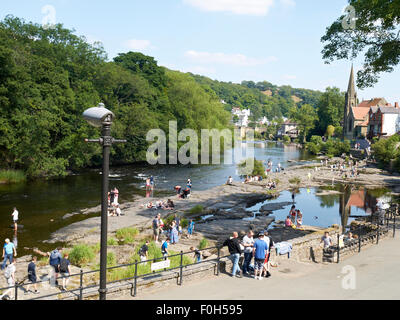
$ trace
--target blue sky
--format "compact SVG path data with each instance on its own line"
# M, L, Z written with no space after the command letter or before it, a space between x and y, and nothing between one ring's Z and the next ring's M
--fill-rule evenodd
M172 69L206 75L213 79L239 83L243 80L261 81L266 80L278 85L286 84L296 87L323 90L328 86L336 86L343 90L346 90L352 61L339 61L326 66L322 60L320 39L329 25L340 15L347 4L346 0L317 1L313 0L118 0L111 1L100 0L3 0L0 9L0 19L9 14L35 22L52 21L51 10L46 12L46 6L53 6L55 23L62 23L65 27L76 30L76 34L86 36L89 41L101 41L110 60L119 53L130 51L139 51L152 56L162 65ZM398 66L393 73L383 75L380 81L375 87L358 92L360 98L385 97L389 102L400 101L400 90L398 84L400 70ZM362 66L361 60L353 62L356 70Z

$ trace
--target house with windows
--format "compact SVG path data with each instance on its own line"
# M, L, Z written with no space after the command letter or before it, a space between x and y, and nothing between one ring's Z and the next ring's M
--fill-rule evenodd
M232 111L232 117L235 118L236 115L236 121L234 120L234 124L240 127L248 127L250 121L249 120L250 114L251 116L251 111L247 109L243 110L242 110L239 108L233 108Z
M284 136L288 136L292 139L297 139L299 135L299 133L298 124L295 122L290 120L286 120L277 131L277 138L283 138Z
M391 136L400 132L400 111L399 104L400 103L396 102L394 107L389 105L385 106L371 107L369 113L369 119L368 138L371 139L375 137L387 137Z

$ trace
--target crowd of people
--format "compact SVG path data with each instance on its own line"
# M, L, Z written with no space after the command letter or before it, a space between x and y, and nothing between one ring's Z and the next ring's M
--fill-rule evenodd
M227 246L230 254L229 258L232 262L232 269L231 276L241 278L244 276L250 276L254 275L255 279L261 280L265 277L271 277L271 265L270 256L271 250L274 246L274 242L267 232L262 232L257 235L257 239L254 239L254 234L251 229L240 241L237 231L233 233L232 237L226 239L222 246ZM240 261L242 260L242 264L240 267ZM241 259L242 255L243 259Z
M63 249L59 247L59 248L47 253L47 255L52 272L51 273L50 282L54 282L55 286L60 287L61 291L66 291L70 279L71 271L71 265L68 253L61 254ZM3 256L4 260L1 269L4 270L4 276L7 282L7 286L10 287L1 294L0 299L5 299L10 298L10 295L15 292L13 287L17 282L16 276L17 266L17 262L16 258L17 254L15 246L9 239L5 239L5 243L3 247ZM30 293L39 294L38 286L37 265L37 257L33 256L27 267L26 276L17 284L22 285L27 279L27 287L21 286L22 289L26 295ZM62 281L60 285L58 280L61 276ZM7 265L7 260L10 263ZM32 286L34 290L31 290Z
M302 212L298 209L297 210L295 205L292 205L292 206L287 217L285 221L285 227L289 227L294 228L301 229L303 224L303 216ZM292 197L293 199L293 195L294 195L293 193Z

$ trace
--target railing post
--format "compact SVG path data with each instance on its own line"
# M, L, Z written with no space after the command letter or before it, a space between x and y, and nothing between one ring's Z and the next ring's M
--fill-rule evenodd
M377 230L377 244L379 244L380 229L380 227L378 223Z
M183 278L182 280L183 274L183 251L181 251L180 256L180 281L179 285L183 285L182 284Z
M395 237L396 227L396 214L394 214L394 218L393 229L393 239Z
M340 261L340 234L338 234L337 237L337 263L341 262Z
M217 276L219 276L220 264L220 247L217 247L218 254L217 261Z
M136 297L137 291L137 268L138 262L136 259L135 263L135 267L134 282L134 297Z
M361 252L361 226L360 224L358 231L359 243L359 247L358 252Z
M15 296L14 300L18 300L18 285L19 284L15 283Z
M80 287L79 294L79 300L83 300L83 271L81 268L80 273L80 285L79 289Z

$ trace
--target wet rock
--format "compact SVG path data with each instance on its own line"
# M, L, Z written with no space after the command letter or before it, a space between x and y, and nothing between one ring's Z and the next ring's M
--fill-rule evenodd
M284 209L285 207L290 205L293 203L291 202L281 202L277 203L269 203L262 206L259 211L262 212L272 212L272 211Z

